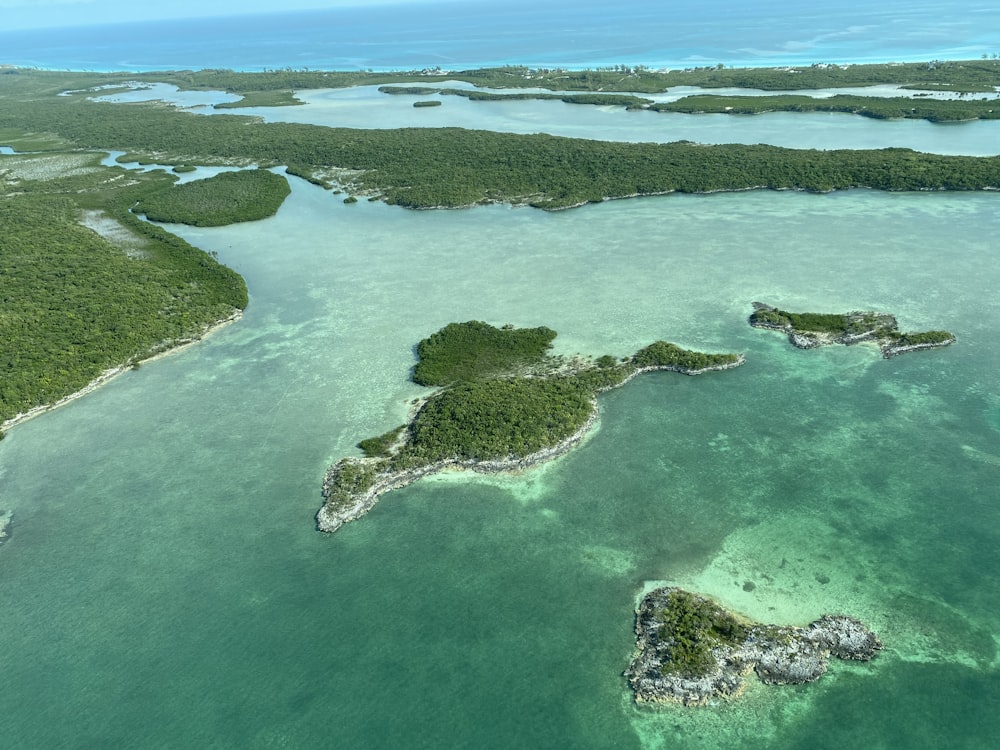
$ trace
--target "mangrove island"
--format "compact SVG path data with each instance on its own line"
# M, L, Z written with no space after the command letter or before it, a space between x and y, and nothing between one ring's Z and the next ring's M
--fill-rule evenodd
M622 385L640 373L657 370L671 371L691 375L733 368L745 362L742 354L708 354L686 350L661 340L620 361L611 356L566 358L547 354L557 333L546 327L519 329L509 325L499 328L477 320L462 323L452 323L419 343L412 380L420 385L437 386L439 390L414 404L408 423L358 444L366 456L345 458L330 466L323 483L324 504L317 515L318 528L329 533L367 513L384 493L450 467L487 473L519 471L561 455L580 442L597 420L596 395Z

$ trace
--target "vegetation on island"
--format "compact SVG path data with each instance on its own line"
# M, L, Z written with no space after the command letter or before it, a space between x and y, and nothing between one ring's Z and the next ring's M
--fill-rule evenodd
M213 105L213 109L235 109L257 107L278 107L304 105L306 103L296 97L294 92L289 90L269 90L265 91L244 92L239 100L231 102L221 102Z
M442 102L439 100L421 100L413 103L413 107L418 108L424 108L437 107L442 105Z
M661 645L660 654L662 659L661 674L676 674L687 677L698 677L707 674L717 666L711 649L724 645L735 646L743 642L750 635L747 623L739 621L730 613L712 601L680 589L671 589L662 602L658 602L653 615L658 627L657 637Z
M996 98L962 99L940 99L909 97L872 97L840 94L828 97L786 94L770 96L723 96L711 94L690 95L671 102L655 102L651 99L625 94L601 93L504 93L465 89L404 86L381 86L378 91L388 94L428 95L433 94L459 96L475 101L534 100L554 100L576 104L625 106L629 110L646 109L658 112L672 112L690 114L755 114L771 112L835 112L855 114L876 119L922 119L934 122L948 122L1000 118L1000 102ZM428 106L432 104L417 101L413 106Z
M128 211L131 206L171 187L176 178L161 171L138 173L100 165L101 154L0 154L0 297L4 303L0 321L0 423L39 406L51 404L79 390L111 368L131 364L179 343L200 337L209 326L227 318L247 305L247 290L242 278L207 254Z
M949 122L979 119L1000 119L1000 99L949 100L906 97L869 97L839 94L831 97L820 98L800 95L762 96L731 96L701 95L687 96L676 101L650 104L649 109L664 112L744 114L756 114L770 112L834 112L849 113L877 119L921 119L933 122Z
M359 497L381 483L385 488L407 482L406 476L443 462L518 464L521 460L573 440L594 416L596 394L620 385L641 370L661 369L693 374L710 369L726 369L743 363L741 355L703 354L660 341L619 362L612 356L568 359L548 353L557 332L545 327L519 329L509 325L498 328L478 320L462 323L451 323L417 344L418 361L411 376L415 383L442 387L420 404L407 425L358 443L367 459L343 458L329 470L323 489L328 509L355 508Z
M250 169L221 173L205 179L191 181L152 193L140 200L132 209L134 213L143 214L150 220L169 223L180 223L198 226L222 226L240 222L259 220L274 215L290 192L290 188L285 177L263 169Z
M899 332L896 318L890 314L867 311L858 311L839 314L790 312L757 302L749 319L750 326L780 330L787 333L791 342L798 348L811 348L830 343L851 344L871 340L879 345L886 358L909 350L945 346L955 342L955 335L947 331L935 330L920 332Z
M386 94L399 95L428 95L457 96L477 101L553 100L573 104L625 106L630 109L637 109L652 104L652 100L627 94L607 93L584 93L558 94L531 92L527 93L503 93L483 91L475 89L438 88L422 86L380 86L379 91ZM441 100L435 100L439 105ZM417 102L414 107L421 103Z
M638 702L673 702L688 705L701 705L722 698L732 698L741 694L745 686L744 677L753 670L763 682L770 684L801 684L817 680L827 671L829 657L869 662L883 647L881 640L860 621L846 615L825 615L804 627L759 624L738 617L709 599L675 587L661 587L644 595L636 611L636 650L625 675Z
M455 382L482 380L513 373L514 369L520 366L528 367L539 362L550 348L557 333L548 327L518 328L508 325L498 328L480 321L470 321L465 323L451 323L417 344L416 351L418 359L412 375L413 382L426 386L444 386Z
M686 350L668 342L658 341L638 351L631 359L631 363L638 368L674 367L691 370L698 370L729 365L735 361L737 355L729 354L710 354Z

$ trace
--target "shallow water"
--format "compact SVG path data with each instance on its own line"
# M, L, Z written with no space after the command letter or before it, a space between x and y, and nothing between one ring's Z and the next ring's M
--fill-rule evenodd
M12 429L0 446L0 511L13 511L10 539L0 544L0 703L5 747L248 747L843 748L992 748L1000 731L998 670L1000 425L997 195L758 192L619 201L557 213L499 207L420 213L341 199L294 178L292 195L272 220L218 229L170 228L243 273L252 295L245 317L202 343L128 372L86 398ZM232 21L2 36L6 60L50 67L126 68L386 65L512 62L529 64L864 60L976 57L997 47L989 7L973 2L847 8L772 7L779 23L744 5L723 14L711 3L667 19L678 33L664 36L648 3L643 39L625 8L611 19L605 3L557 29L532 22L555 7L506 16L531 33L490 36L495 48L453 26L412 23L419 9L393 17L408 33L394 37L385 14L337 29L354 38L336 44L327 24ZM357 442L401 423L420 388L407 381L415 342L449 322L471 319L555 328L557 352L625 355L659 337L698 349L746 352L745 367L695 378L653 373L602 397L599 429L568 456L519 477L439 476L386 496L368 516L327 538L312 529L323 471ZM638 709L621 677L633 645L632 609L643 591L664 581L686 585L761 620L800 624L832 610L862 617L879 631L888 648L873 664L835 664L819 683L786 689L752 686L741 702L698 709ZM948 153L996 153L990 124L880 123L847 116L712 118L659 115L545 102L481 103L449 98L441 108L413 110L411 100L356 90L316 94L310 106L269 111L358 127L436 122L523 132L562 126L566 134L627 140L747 140L816 147L901 145ZM947 328L959 336L954 347L882 361L871 346L795 351L779 336L745 324L754 299L796 310L887 309L909 330Z
M294 179L292 196L272 220L221 229L172 228L243 273L251 289L245 319L191 348L128 373L84 399L13 429L0 446L0 499L14 513L11 539L0 548L1 709L12 746L311 746L336 738L337 747L446 746L630 747L987 746L997 732L997 574L1000 401L995 388L998 266L990 240L999 230L994 195L939 195L755 193L621 201L558 213L500 207L448 212L410 212L377 204L344 205L332 195ZM659 337L702 349L747 352L748 365L699 378L650 374L603 398L601 426L583 447L539 471L508 478L445 476L389 495L365 518L328 538L312 530L322 472L359 439L399 424L419 388L406 381L414 342L451 320L552 326L559 353L626 354ZM888 651L871 665L834 665L822 682L801 688L754 688L740 704L697 710L642 711L631 704L621 674L632 646L631 611L641 591L659 581L680 582L762 619L800 623L831 610L862 616L882 633ZM756 298L800 310L878 308L896 313L904 329L947 328L960 337L954 347L884 361L868 346L802 352L744 322Z
M767 144L791 148L860 149L904 147L928 153L986 156L1000 153L1000 122L983 120L942 124L919 120L880 120L844 113L772 113L748 115L662 113L651 111L627 111L624 107L583 105L541 100L499 101L474 101L458 96L442 96L443 106L415 108L413 102L428 99L428 95L386 95L373 86L296 92L305 105L214 110L207 106L216 101L231 101L233 97L222 92L186 92L161 83L149 87L95 98L111 102L166 101L200 114L239 114L258 117L267 122L290 122L349 128L458 127L525 134L542 132L561 136L627 142L672 142L682 140L712 144L728 143ZM654 97L663 100L679 98L688 91ZM811 92L827 96L834 90ZM725 90L747 93L751 90Z

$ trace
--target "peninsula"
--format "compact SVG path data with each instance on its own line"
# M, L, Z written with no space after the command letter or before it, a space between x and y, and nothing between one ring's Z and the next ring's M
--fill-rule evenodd
M829 657L866 661L871 659L884 647L879 638L857 619L841 615L826 615L804 627L763 625L736 616L710 600L679 588L666 587L655 589L643 598L636 612L637 648L625 675L638 703L680 703L684 705L701 705L718 698L735 698L745 690L744 677L754 671L765 684L799 684L815 681L826 672Z
M596 395L622 385L640 373L661 370L694 375L743 365L744 357L739 354L708 354L686 350L661 340L620 361L611 356L566 358L547 354L557 333L546 327L519 329L509 325L498 328L483 322L471 321L450 324L417 345L418 362L411 378L420 385L439 386L440 390L414 404L408 424L359 443L366 457L347 457L330 466L323 483L324 504L316 516L319 530L331 532L369 512L382 494L448 468L462 468L486 473L520 471L564 453L584 438L597 418Z
M873 342L878 345L884 359L908 352L951 345L956 339L951 332L935 330L923 332L900 332L895 317L886 313L857 311L840 314L806 313L792 313L755 301L754 310L748 321L752 327L784 331L793 345L798 348L809 349L836 343L850 345L862 342Z

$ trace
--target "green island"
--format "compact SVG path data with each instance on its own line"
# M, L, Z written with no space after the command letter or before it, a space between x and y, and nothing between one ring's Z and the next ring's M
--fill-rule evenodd
M294 91L284 90L268 90L264 91L252 91L241 94L241 99L231 102L215 103L213 109L235 109L255 107L279 107L303 105L306 103L296 97Z
M140 199L132 209L134 213L145 215L150 220L169 223L180 223L198 226L221 226L242 222L259 220L273 215L291 191L286 177L261 169L251 169L231 172L224 172L205 179L184 183L165 190L154 192ZM173 171L183 171L183 167L175 167Z
M637 703L679 703L685 705L702 705L719 698L736 698L746 689L745 677L753 671L764 684L801 684L817 680L826 672L829 656L868 662L884 647L878 637L858 620L845 615L826 615L804 627L767 625L752 622L727 611L711 600L675 587L662 587L645 594L637 609L635 627L637 642L632 661L625 674Z
M537 100L551 100L574 104L623 106L629 109L639 109L651 104L652 100L627 94L605 93L575 93L571 94L523 93L509 94L476 90L449 88L440 88L420 86L380 86L379 92L392 95L428 95L457 96L476 101Z
M907 97L871 97L838 94L830 97L821 98L800 95L752 96L692 95L667 103L652 103L648 108L656 111L695 114L709 113L740 114L757 114L771 112L831 112L848 113L878 119L921 119L933 122L954 122L981 119L985 120L1000 119L1000 100L983 98L978 100L949 100Z
M831 112L848 113L878 119L921 119L933 122L954 122L981 119L1000 119L1000 100L993 98L949 100L908 97L887 97L838 94L828 97L797 95L752 96L700 94L687 96L672 102L656 102L647 98L624 94L572 93L559 94L545 93L503 93L464 89L423 87L381 86L379 92L395 95L426 95L459 96L475 101L554 100L566 103L611 106L622 106L629 110L645 110L691 114L758 114L772 112ZM417 101L413 106L429 106Z
M409 423L358 443L366 456L344 458L330 466L323 483L324 504L317 515L317 527L329 533L367 513L384 493L449 468L468 469L485 473L519 471L559 456L580 442L597 420L596 397L601 392L621 386L640 373L661 370L693 375L736 367L745 361L740 354L709 354L687 350L661 340L620 361L611 356L567 358L548 354L556 332L546 327L519 329L508 325L500 328L478 321L452 323L419 343L412 381L440 389L413 404Z
M439 100L421 100L413 103L413 107L418 108L425 108L438 107L442 105L442 102Z
M884 359L909 352L946 346L955 342L955 336L947 331L934 330L922 332L899 332L896 317L886 313L867 311L859 311L837 314L789 312L755 301L754 310L749 319L750 326L785 332L793 345L798 348L809 349L835 343L849 345L864 342L872 342L878 345Z

